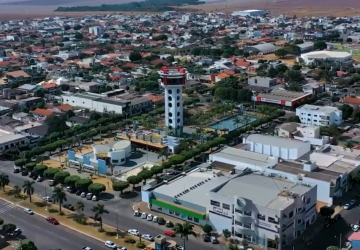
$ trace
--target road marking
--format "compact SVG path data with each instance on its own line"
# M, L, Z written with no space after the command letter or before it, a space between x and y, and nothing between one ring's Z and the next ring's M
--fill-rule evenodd
M14 204L8 203L3 204L5 203L0 203L0 214L3 213L4 213L12 209L18 207Z

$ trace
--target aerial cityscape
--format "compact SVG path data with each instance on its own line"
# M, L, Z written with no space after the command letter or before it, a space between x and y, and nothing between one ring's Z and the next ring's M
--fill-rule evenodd
M207 250L261 250L327 250L360 249L360 15L360 1L345 0L341 2L283 1L258 0L254 2L179 0L174 3L168 0L106 2L64 0L52 3L43 0L13 1L2 0L0 11L0 249L11 250Z

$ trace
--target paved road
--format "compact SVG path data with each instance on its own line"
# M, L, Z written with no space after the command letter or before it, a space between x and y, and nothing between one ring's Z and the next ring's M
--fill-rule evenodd
M23 234L18 239L23 240L28 239L33 241L38 248L42 250L60 248L63 250L75 250L80 249L85 246L89 246L93 249L108 249L103 246L103 242L101 242L60 225L54 225L47 223L43 217L36 215L31 215L25 214L21 208L14 205L3 200L0 200L0 217L4 219L5 223L10 223L14 224L22 230Z
M141 219L133 216L132 204L131 204L114 199L109 201L101 201L98 203L104 204L109 213L103 215L103 222L116 228L116 215L115 211L117 210L119 226L117 227L122 230L127 230L133 228L137 229L143 234L147 233L153 235L163 234L167 229L166 227L150 222ZM13 173L13 163L9 161L9 162L2 161L0 164L0 171L7 173L10 178L10 185L17 185L22 186L25 180L30 180L30 178ZM89 216L93 215L92 208L96 203L96 202L85 200L73 194L67 193L67 203L74 204L80 200L84 202L85 206L84 213ZM205 243L200 239L190 237L187 245L189 250L203 250L208 249L211 247L209 243ZM35 194L45 195L45 184L47 187L47 192L49 196L50 190L47 181L34 184ZM183 245L181 238L174 238L179 245ZM223 247L219 245L214 245L213 249L219 249Z

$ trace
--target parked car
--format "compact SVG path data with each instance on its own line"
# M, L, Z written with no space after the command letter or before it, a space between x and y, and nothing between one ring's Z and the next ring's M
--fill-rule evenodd
M158 216L153 216L153 220L151 221L156 222L158 221Z
M39 176L38 176L36 180L36 182L41 182L45 179L43 177Z
M127 248L119 246L118 245L117 250L127 250Z
M166 222L165 226L170 228L174 226L174 224L170 221L166 221Z
M147 213L143 212L141 215L142 220L143 219L146 219L147 217Z
M44 199L43 200L48 202L52 202L52 201L51 197L47 196L42 198Z
M97 201L98 200L97 196L93 195L91 199L93 201Z
M50 223L54 225L58 225L59 223L55 218L51 217L47 217L46 220Z
M134 211L134 216L140 216L142 214L137 210Z
M360 226L357 224L352 224L351 227L354 232L358 232L360 228Z
M84 192L82 192L80 196L81 198L85 198L86 197L86 193Z
M157 223L160 225L165 225L166 223L165 219L161 217L159 217Z
M150 241L154 241L154 238L149 234L143 234L141 237L146 240Z
M20 173L20 169L19 168L15 168L13 172L14 173Z
M22 232L20 228L16 228L16 229L8 235L13 236L17 236L21 235Z
M75 193L75 195L80 196L82 194L81 190L77 190Z
M148 214L147 219L147 221L152 221L153 219L153 215L152 214Z
M211 243L214 244L219 244L219 243L218 239L214 236L211 236L210 239Z
M81 249L86 250L94 250L92 248L88 247L84 247Z
M343 208L346 210L349 210L350 209L355 205L356 201L357 200L353 199L351 200L350 201L350 202L345 204Z
M34 213L31 209L27 208L26 209L25 207L24 212L30 215L33 215Z
M110 241L105 241L105 246L112 249L116 249L117 247L117 246L114 242Z
M140 234L138 230L134 229L129 229L128 232L128 234L138 236Z
M175 235L174 231L168 230L170 231L165 231L164 234L165 235L167 236L174 237Z
M64 204L63 207L72 211L75 211L75 207L73 205L69 204Z
M93 195L91 194L93 193L87 193L86 195L86 199L89 200L91 200Z
M26 171L22 171L21 174L23 176L27 176L28 174L28 172Z
M211 242L211 239L209 235L205 234L203 234L203 241L206 242Z

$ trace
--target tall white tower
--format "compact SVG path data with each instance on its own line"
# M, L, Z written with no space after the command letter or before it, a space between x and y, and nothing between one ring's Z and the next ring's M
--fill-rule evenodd
M173 136L178 137L182 135L183 131L183 105L182 90L186 80L186 69L179 67L169 67L163 66L159 72L161 80L161 84L165 90L165 124L167 128L168 132L171 132Z

